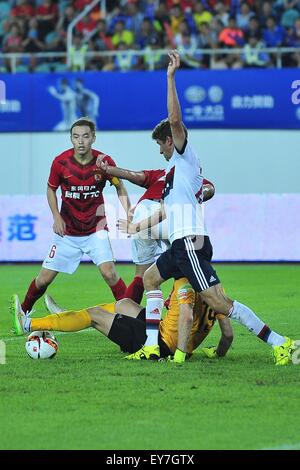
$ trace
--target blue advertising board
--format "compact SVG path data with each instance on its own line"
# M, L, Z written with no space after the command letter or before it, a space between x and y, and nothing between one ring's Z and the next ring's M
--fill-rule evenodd
M73 121L85 114L96 120L99 130L148 130L166 116L166 71L154 72L102 72L34 74L2 74L0 80L6 93L6 98L0 96L0 132L24 132L68 130ZM178 71L176 79L184 121L189 128L276 129L300 129L300 72L296 69L266 70L246 69L227 71L204 71L184 70Z

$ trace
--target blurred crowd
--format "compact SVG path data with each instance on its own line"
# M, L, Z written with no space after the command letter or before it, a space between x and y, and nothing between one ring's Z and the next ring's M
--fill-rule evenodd
M264 48L291 47L300 48L300 0L280 0L268 1L240 0L106 0L106 12L98 5L77 23L74 32L71 50L71 70L152 70L164 68L167 62L167 57L160 49L177 48L181 54L183 68L207 68L220 69L250 67L275 67L277 54L266 52ZM47 71L67 69L65 58L60 58L58 52L66 52L67 29L70 22L93 0L0 0L0 35L1 53L31 53L30 57L17 60L17 71ZM282 65L286 67L300 67L300 53L296 52L282 55ZM87 52L102 52L105 51L120 51L117 55L87 57ZM241 47L241 52L210 54L205 53L217 49L235 49ZM0 59L0 71L10 71L10 61L4 58ZM41 59L34 55L38 52L53 52L53 58ZM142 55L135 52L142 51Z

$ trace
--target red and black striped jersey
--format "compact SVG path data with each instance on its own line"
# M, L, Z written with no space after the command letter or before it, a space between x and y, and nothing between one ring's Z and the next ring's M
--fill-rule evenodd
M164 188L165 182L165 170L157 169L159 170L144 170L145 178L143 186L148 189L145 192L141 197L138 202L139 202L145 199L156 200L160 200L162 197L162 193Z
M112 166L117 166L111 157L99 151L92 149L92 154L93 158L88 164L84 165L80 164L74 157L74 148L65 151L56 157L52 164L48 183L49 187L55 190L61 187L62 199L62 204L60 212L66 224L66 235L79 236L86 236L102 229L107 229L107 224L104 205L103 190L107 181L111 182L113 177L108 175L95 173L99 169L96 165L96 160L99 155L103 155L103 160Z
M159 170L143 170L145 176L145 180L143 186L148 189L145 192L141 197L137 203L145 199L156 200L162 200L163 192L166 181L166 174L165 170L157 169ZM202 201L202 191L203 187L201 186L195 196L199 203L203 202ZM203 179L203 185L209 184L215 186L209 180Z

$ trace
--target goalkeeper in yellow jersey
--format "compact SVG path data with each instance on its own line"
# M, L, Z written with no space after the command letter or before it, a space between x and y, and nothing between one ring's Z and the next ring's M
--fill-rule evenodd
M76 311L63 311L51 297L47 296L47 305L52 314L41 318L31 318L23 312L21 307L13 314L13 324L16 334L20 335L40 330L72 332L91 327L96 329L120 346L121 350L128 353L127 359L158 359L158 357L150 357L147 350L144 354L143 349L146 339L145 309L130 299L123 299L111 304L103 304ZM160 323L159 331L160 358L165 358L173 355L176 349L178 338L178 322L180 309L193 308L193 322L187 348L188 356L199 346L209 333L217 319L221 329L221 338L217 347L205 348L204 352L209 357L225 356L233 340L233 333L229 319L223 315L217 314L201 301L200 295L194 292L185 277L175 281L170 301L170 307L165 317Z

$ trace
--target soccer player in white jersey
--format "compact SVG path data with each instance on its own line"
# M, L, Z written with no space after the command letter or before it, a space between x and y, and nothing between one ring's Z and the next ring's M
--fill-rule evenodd
M181 110L177 94L175 79L175 74L180 65L180 57L176 50L169 53L170 60L167 72L168 96L168 120L161 123L154 129L153 136L160 148L160 152L168 162L163 198L168 223L169 239L172 244L170 249L161 255L156 262L146 272L144 276L144 286L147 293L146 319L147 327L147 340L144 347L135 354L136 359L144 358L155 359L159 356L159 348L157 338L163 303L162 293L160 289L161 283L170 278L176 279L185 276L195 291L201 293L202 300L206 302L213 310L225 315L247 327L254 334L264 341L273 346L273 352L275 363L279 365L286 365L291 359L291 354L295 347L295 342L272 331L249 307L227 297L225 294L217 274L211 265L212 253L212 247L205 227L203 209L195 197L196 190L203 184L202 169L198 158L187 139L187 131L182 122ZM178 342L174 357L174 363L184 363L187 350L187 344L191 329L193 317L190 309L181 308L178 326Z
M129 181L134 184L147 189L132 210L133 214L132 220L118 219L118 225L119 229L131 235L132 259L136 267L135 275L133 280L128 286L123 297L132 299L139 304L142 300L144 289L143 280L143 276L145 272L170 245L168 238L168 229L166 220L153 226L151 218L152 214L156 214L160 210L162 196L165 184L165 169L134 171L110 165L100 157L98 163L100 170L104 172L104 175L108 175ZM204 179L204 185L197 189L196 197L201 196L200 201L207 201L213 197L215 190L214 185L208 180ZM140 225L146 222L146 228L140 231ZM168 305L169 299L166 302Z

